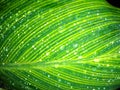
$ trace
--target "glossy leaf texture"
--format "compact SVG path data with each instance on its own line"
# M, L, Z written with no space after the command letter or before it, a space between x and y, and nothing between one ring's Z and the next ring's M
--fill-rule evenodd
M120 9L112 6L105 0L1 0L0 3L0 80L1 88L5 88L7 90L114 90L120 86Z

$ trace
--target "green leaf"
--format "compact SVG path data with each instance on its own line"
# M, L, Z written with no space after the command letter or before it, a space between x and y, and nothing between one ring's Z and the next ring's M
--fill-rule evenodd
M1 0L0 3L0 65L0 87L4 88L7 90L114 90L120 86L120 9L112 6L105 0Z

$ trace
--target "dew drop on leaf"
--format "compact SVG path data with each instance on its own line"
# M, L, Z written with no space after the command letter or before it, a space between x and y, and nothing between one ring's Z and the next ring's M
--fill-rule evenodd
M16 84L12 83L13 86Z
M48 75L48 78L50 78L50 75Z
M61 82L61 79L58 79L59 82Z

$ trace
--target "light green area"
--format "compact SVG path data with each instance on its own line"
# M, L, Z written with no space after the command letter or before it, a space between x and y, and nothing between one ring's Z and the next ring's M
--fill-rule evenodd
M4 84L2 85L9 90L114 90L120 86L120 9L112 6L105 1L107 0L0 0L0 80L0 84Z

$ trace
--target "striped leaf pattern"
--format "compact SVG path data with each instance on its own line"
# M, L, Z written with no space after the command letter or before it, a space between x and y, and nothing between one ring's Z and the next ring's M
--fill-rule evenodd
M107 0L0 0L0 82L1 86L7 90L114 90L120 86L120 9L112 6L105 1Z

